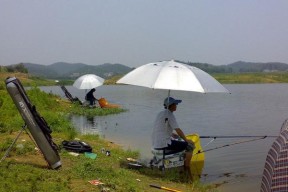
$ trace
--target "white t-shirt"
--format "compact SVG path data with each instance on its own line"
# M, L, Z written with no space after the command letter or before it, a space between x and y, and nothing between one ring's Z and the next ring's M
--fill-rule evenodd
M154 127L152 135L152 147L155 148L163 148L168 146L168 144L171 144L171 139L172 133L174 129L179 128L178 124L174 115L170 110L166 109L166 110L160 112L157 116L154 123Z

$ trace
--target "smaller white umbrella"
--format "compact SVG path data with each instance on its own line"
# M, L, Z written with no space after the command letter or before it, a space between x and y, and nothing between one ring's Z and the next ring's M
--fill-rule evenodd
M103 84L105 80L102 78L96 75L92 74L87 74L82 76L81 75L78 79L77 78L73 84L73 86L79 89L90 89L103 85Z

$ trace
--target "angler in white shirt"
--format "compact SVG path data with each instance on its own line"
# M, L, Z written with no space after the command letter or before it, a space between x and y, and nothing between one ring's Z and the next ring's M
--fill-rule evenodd
M173 113L177 109L177 105L182 102L182 100L178 100L171 97L167 97L164 101L164 106L165 110L162 111L158 114L154 123L154 127L152 135L152 145L154 149L165 149L165 153L168 154L175 153L186 150L184 168L190 170L190 162L192 157L192 153L195 147L193 141L187 139L183 132L180 128ZM175 138L180 138L184 140L174 139Z

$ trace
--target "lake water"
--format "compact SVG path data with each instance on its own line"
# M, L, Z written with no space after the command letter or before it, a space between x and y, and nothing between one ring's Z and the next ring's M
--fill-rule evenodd
M171 91L171 96L184 100L179 104L175 115L180 126L186 134L197 133L201 136L220 135L218 136L233 135L239 136L260 135L278 135L283 122L288 116L288 104L287 100L288 90L288 84L254 84L250 85L224 85L232 94L213 93L207 94L188 92ZM89 133L98 134L107 140L112 141L126 148L137 150L141 153L141 158L151 158L150 147L151 149L151 134L154 119L157 113L163 109L163 99L167 97L168 91L164 90L155 90L134 86L119 85L115 86L101 86L96 89L96 98L104 97L111 103L117 103L130 111L121 114L102 117L96 117L89 119L82 116L74 116L70 118L79 131L84 134ZM275 138L267 138L257 141L244 143L206 152L206 157L202 180L203 182L220 184L219 190L226 192L255 191L260 191L261 179L267 153L271 146ZM252 138L222 139L218 138L207 146L211 139L201 139L202 146L205 146L204 150L220 146L231 143L247 140ZM85 91L77 89L71 86L66 86L72 95L84 100ZM41 87L45 91L65 96L60 87Z

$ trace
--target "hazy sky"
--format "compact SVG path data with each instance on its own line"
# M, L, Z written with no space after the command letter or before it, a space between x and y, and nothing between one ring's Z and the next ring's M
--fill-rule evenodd
M120 63L128 66L135 67L151 62L174 59L185 61L207 63L216 65L229 64L240 60L250 62L269 62L274 61L288 63L288 0L45 0L0 0L0 65L5 65L28 62L46 65L61 61L75 63L83 63L91 65L96 65L106 63Z

